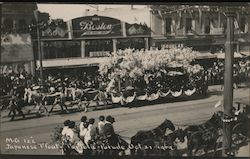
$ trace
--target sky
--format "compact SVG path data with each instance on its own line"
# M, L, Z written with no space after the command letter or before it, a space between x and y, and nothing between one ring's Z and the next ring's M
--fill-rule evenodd
M89 9L90 11L95 10L97 10L93 7L90 6L95 6L97 5L92 5L80 4L38 4L38 10L42 12L46 12L50 14L50 18L54 19L61 18L59 19L64 19L65 21L78 17L83 16L86 11L86 9ZM126 6L124 5L98 5L99 6L99 10L103 10L106 8L117 8ZM145 7L145 5L134 5L135 8L140 8Z

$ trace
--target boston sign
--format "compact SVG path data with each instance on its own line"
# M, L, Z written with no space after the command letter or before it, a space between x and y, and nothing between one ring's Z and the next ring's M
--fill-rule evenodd
M117 19L106 17L94 15L94 16L81 17L81 18L72 19L72 23L73 37L76 38L86 37L101 36L122 36L121 21Z

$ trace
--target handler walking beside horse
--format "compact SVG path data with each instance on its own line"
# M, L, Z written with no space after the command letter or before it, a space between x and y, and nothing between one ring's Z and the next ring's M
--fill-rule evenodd
M23 104L23 100L22 100L17 93L16 97L14 93L13 92L12 98L10 102L10 110L9 114L10 116L12 112L11 122L12 121L13 121L16 115L16 110L20 116L21 114L24 120L25 116L21 109L22 109Z

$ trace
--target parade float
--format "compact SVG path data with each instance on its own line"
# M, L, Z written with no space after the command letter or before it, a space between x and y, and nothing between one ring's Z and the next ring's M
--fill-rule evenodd
M151 50L138 50L128 49L114 53L107 59L100 64L99 72L103 80L102 87L106 92L110 93L111 97L113 103L127 104L137 100L138 101L152 101L166 97L176 98L184 96L188 97L192 96L205 94L207 90L207 83L205 79L205 73L203 67L197 64L191 64L191 63L199 53L189 48L172 48L174 49Z

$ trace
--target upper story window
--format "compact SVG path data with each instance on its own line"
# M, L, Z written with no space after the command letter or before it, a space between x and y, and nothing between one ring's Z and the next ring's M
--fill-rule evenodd
M186 31L185 29L186 33L192 33L192 18L186 18Z
M13 32L13 28L14 24L13 23L13 19L8 18L6 19L5 19L3 23L3 27L5 31L6 32L10 33Z
M210 32L210 23L211 23L209 18L205 18L204 28L204 32L205 34L209 34Z
M172 18L169 17L165 19L165 26L166 34L171 34L172 32Z
M240 20L239 28L241 32L246 32L245 25L246 27L246 18L245 17L241 17Z

